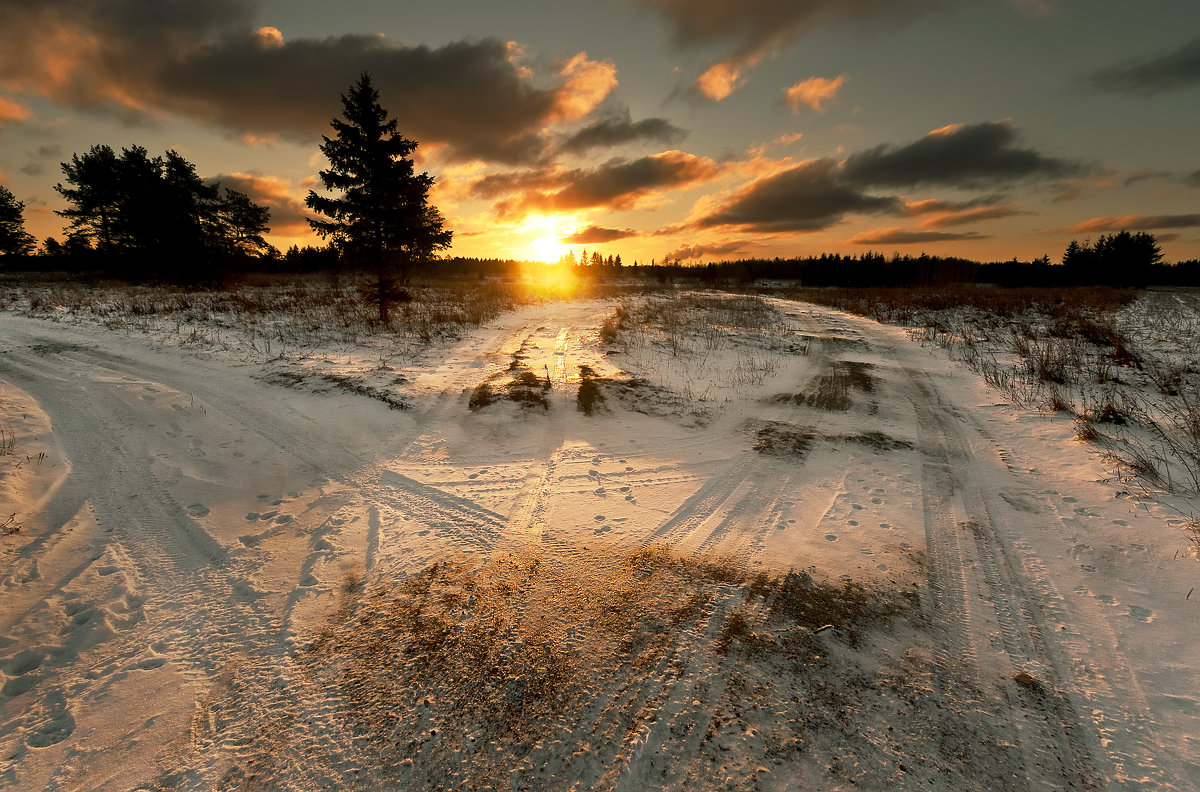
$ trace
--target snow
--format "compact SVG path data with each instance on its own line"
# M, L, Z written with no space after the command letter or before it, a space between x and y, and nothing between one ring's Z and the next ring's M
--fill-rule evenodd
M1200 784L1196 555L1177 513L1119 480L1067 417L1015 408L942 351L916 345L903 330L809 304L711 293L677 292L522 304L472 330L425 344L311 331L268 353L261 332L196 322L178 327L69 311L46 315L11 304L0 316L0 425L13 442L0 461L0 521L14 515L0 541L0 786L16 789L632 789L961 788L1196 789ZM584 365L605 397L592 415L576 407ZM506 398L523 372L532 375L529 401ZM472 396L485 381L499 399L472 410Z

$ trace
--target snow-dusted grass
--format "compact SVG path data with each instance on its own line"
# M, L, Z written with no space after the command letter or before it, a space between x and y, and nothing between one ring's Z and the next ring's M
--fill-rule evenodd
M1100 444L1118 471L1148 488L1193 497L1200 495L1200 371L1194 351L1200 347L1200 294L1193 290L1156 290L1139 293L1106 289L991 289L962 287L934 290L805 290L802 297L910 328L915 339L947 349L1018 406L1075 415L1079 440Z

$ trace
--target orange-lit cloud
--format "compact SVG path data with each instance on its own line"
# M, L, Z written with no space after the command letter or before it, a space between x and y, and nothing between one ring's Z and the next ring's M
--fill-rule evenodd
M269 26L259 27L255 32L255 35L261 48L269 50L282 48L284 44L282 33L277 28Z
M969 224L978 222L1015 216L1033 214L1014 205L1002 205L945 212L928 218L918 223L919 227L923 229L936 229Z
M564 82L557 92L554 108L544 119L549 122L572 121L585 117L595 109L617 86L616 67L611 61L589 61L585 52L580 52L565 62L559 70Z
M1105 232L1114 232L1124 230L1152 230L1200 227L1200 213L1190 214L1156 215L1149 216L1133 214L1104 217L1095 217L1063 230L1069 233Z
M7 123L23 121L29 119L33 113L28 108L16 102L10 100L0 95L0 126Z
M698 78L695 86L698 92L709 99L718 102L733 94L741 82L741 66L732 62L720 62L711 66Z
M632 160L614 159L593 170L538 172L514 175L506 183L503 176L482 180L492 188L505 187L525 190L521 196L497 203L497 213L503 217L511 217L534 211L546 212L601 208L623 211L669 191L688 187L716 178L723 170L714 160L675 150ZM554 190L553 185L566 185ZM544 188L538 188L539 179Z
M846 80L846 75L841 75L833 79L815 77L795 83L784 91L784 101L792 108L793 112L799 112L800 106L805 105L818 112L823 112L824 103L834 98Z

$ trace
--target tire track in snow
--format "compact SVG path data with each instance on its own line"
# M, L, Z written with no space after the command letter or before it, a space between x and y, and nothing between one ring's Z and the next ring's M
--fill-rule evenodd
M1029 781L1037 787L1068 789L1099 789L1104 785L1096 764L1097 741L1072 701L1070 679L1044 640L1045 620L1033 598L1024 589L1022 575L1009 564L991 512L986 509L969 448L948 417L949 412L927 374L907 368L909 397L916 411L922 452L926 455L922 476L932 620L941 642L938 648L942 683L948 686L963 681L983 688L965 691L970 697L995 695L1010 708L1026 715L1001 726L1015 728ZM955 680L955 668L967 671L975 679ZM1033 683L1013 681L1021 673L1033 673Z

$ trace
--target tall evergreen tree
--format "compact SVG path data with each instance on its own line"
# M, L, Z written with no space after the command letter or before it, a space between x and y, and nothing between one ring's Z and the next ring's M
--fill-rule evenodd
M330 239L347 262L367 268L374 276L374 296L378 304L380 321L387 323L389 303L398 295L397 286L406 280L413 267L451 244L451 232L443 229L443 217L428 202L428 192L434 181L427 173L417 173L411 156L419 144L397 133L398 121L389 118L367 73L342 97L343 117L331 120L336 137L323 136L321 150L331 165L318 173L325 188L341 196L320 195L310 191L305 204L330 220L308 220L320 237Z
M32 252L35 245L35 238L25 230L23 213L24 203L18 200L7 188L0 186L0 255L24 255Z

